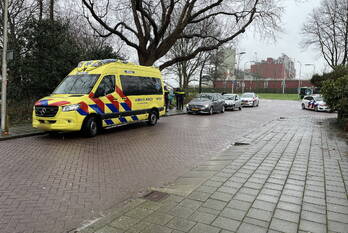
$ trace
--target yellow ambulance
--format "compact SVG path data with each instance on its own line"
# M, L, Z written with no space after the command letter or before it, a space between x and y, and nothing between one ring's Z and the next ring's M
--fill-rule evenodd
M160 116L165 115L163 82L161 74L157 68L141 66L112 59L102 60L82 61L59 85L50 96L38 100L35 104L33 112L33 127L50 132L65 131L81 131L87 136L95 136L99 129L113 127L139 121L147 121L149 125L155 125Z

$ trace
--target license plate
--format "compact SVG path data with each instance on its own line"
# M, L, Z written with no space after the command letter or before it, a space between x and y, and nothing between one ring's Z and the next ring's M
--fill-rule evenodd
M193 111L198 111L200 109L195 108L192 108Z

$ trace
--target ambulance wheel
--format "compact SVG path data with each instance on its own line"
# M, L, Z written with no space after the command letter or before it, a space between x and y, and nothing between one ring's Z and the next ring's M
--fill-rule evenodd
M158 116L156 112L154 111L153 111L149 114L148 123L147 121L148 125L155 126L158 120Z
M315 106L314 110L316 111L314 112L318 112L318 106Z
M213 108L211 106L209 110L209 115L213 115Z
M224 113L225 111L225 106L223 106L221 110L221 113Z
M305 109L305 104L302 103L302 109Z
M84 135L84 136L89 137L93 137L97 135L98 130L98 126L96 117L92 116L86 119L83 126L82 131Z

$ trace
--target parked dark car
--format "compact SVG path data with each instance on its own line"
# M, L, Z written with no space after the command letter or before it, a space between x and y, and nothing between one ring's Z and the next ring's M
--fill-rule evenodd
M217 93L202 93L197 96L197 97L193 99L188 103L186 107L187 113L191 114L194 113L206 113L211 115L215 112L217 113L219 112L224 113L225 111L225 105L224 107L225 102L221 94Z

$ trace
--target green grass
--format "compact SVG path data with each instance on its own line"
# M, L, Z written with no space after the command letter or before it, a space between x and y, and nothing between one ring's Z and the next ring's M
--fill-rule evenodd
M289 94L273 93L260 93L256 94L261 98L264 99L268 99L285 100L299 100L299 98L298 94Z

